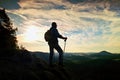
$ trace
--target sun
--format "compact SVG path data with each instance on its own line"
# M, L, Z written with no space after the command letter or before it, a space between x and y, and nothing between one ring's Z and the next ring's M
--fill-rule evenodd
M40 38L39 33L39 28L35 26L32 25L32 26L27 27L25 31L24 36L25 41L29 42L33 42L34 41L39 40L39 36Z

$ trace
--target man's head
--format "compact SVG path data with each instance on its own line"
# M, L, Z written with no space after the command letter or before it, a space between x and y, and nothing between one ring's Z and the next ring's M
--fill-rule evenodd
M57 26L56 22L52 22L52 27L57 28Z

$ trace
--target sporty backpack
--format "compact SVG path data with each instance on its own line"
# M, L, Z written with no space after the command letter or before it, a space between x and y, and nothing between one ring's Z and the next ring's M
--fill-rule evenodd
M50 30L47 30L44 35L44 38L46 42L50 41L51 39L51 34Z

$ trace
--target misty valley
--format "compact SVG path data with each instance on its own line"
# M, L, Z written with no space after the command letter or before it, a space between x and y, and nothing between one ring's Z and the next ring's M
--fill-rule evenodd
M73 80L110 80L108 79L112 80L119 79L120 71L120 54L114 54L106 51L102 51L98 53L65 53L64 56L64 63L66 70L67 68L69 73L70 73ZM35 56L44 60L47 62L48 60L49 55L48 53L36 52L31 53ZM58 53L57 55L57 53L55 54L54 63L57 64Z

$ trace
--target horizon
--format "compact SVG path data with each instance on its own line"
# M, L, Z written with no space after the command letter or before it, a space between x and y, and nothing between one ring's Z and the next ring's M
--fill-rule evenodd
M104 52L102 51L98 52L64 52L64 54L75 54L73 53L78 54L94 54ZM39 51L31 51L29 52L36 53L45 53L49 54L49 52ZM120 53L113 53L108 51L104 51L111 54L120 54ZM55 54L60 54L57 52L55 52Z
M12 21L14 25L14 26L18 28L17 36L18 42L19 45L23 45L27 50L32 51L36 51L49 52L49 48L47 42L45 42L44 38L44 34L51 26L51 22L56 22L58 26L58 30L63 36L67 36L68 38L65 51L67 54L68 52L75 53L73 52L78 53L80 52L85 53L94 52L107 51L113 53L120 53L120 35L120 22L120 4L119 6L120 1L118 0L113 1L107 0L109 1L100 0L102 1L96 0L95 2L91 0L92 1L84 0L86 1L76 0L78 1L72 0L50 0L52 1L46 0L1 0L0 3L0 8L5 8L8 15ZM64 41L59 39L59 43L63 50L64 45Z

